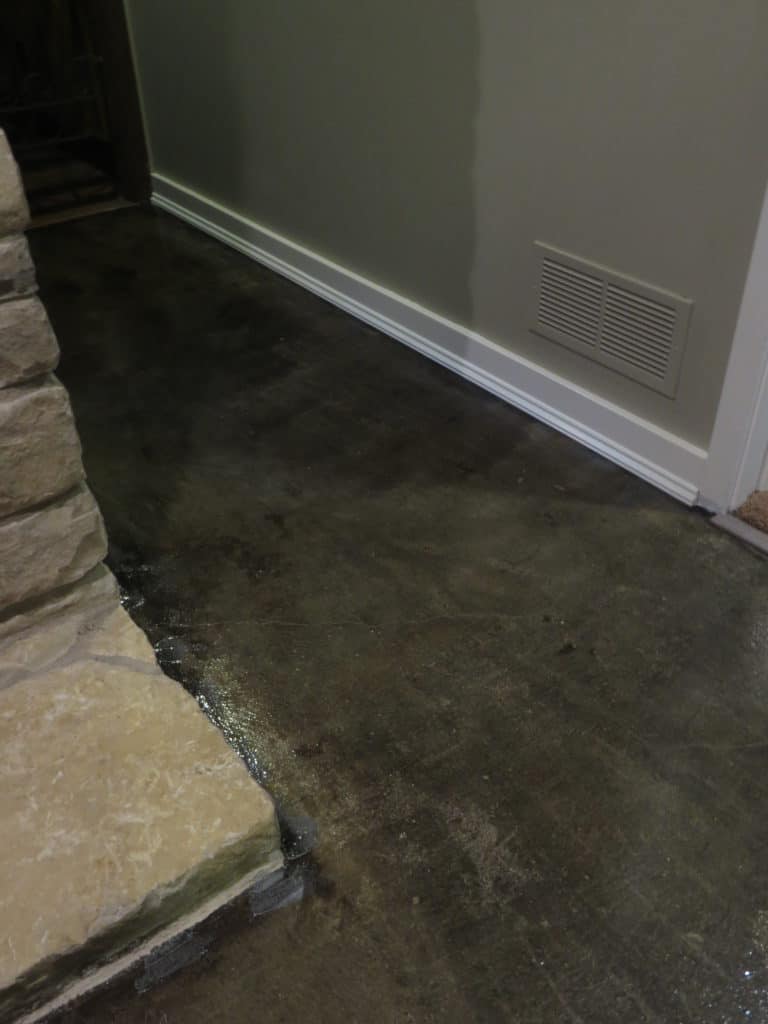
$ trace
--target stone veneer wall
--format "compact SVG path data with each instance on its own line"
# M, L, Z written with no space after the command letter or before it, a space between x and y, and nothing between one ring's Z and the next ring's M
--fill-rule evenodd
M29 217L18 170L0 131L0 933L0 1020L30 1024L124 971L258 881L262 890L280 879L283 863L275 806L191 695L161 672L149 642L120 605L116 580L101 562L108 546L100 513L85 483L79 442L67 393L53 375L59 349L36 290L35 275L24 233Z
M0 623L56 591L74 586L101 562L106 553L106 534L96 502L86 485L79 440L66 390L53 374L59 358L59 349L45 309L36 294L36 277L24 231L29 221L29 212L18 170L4 134L0 131Z

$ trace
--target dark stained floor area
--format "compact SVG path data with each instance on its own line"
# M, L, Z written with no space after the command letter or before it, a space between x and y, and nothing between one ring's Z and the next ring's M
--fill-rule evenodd
M43 294L63 348L61 377L71 390L91 482L111 532L111 562L161 656L223 726L289 813L311 815L321 830L306 900L256 921L232 924L199 962L144 993L125 982L59 1017L62 1024L268 1024L275 1022L662 1022L768 1021L768 572L767 563L657 491L285 281L163 214L134 209L45 229L31 236Z

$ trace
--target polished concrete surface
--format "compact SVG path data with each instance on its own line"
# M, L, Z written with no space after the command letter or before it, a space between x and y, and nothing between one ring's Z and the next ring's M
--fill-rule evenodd
M643 483L242 257L164 215L132 209L43 230L31 236L42 290L63 349L62 378L71 390L89 477L110 530L112 564L167 667L182 678L289 812L315 818L320 831L305 901L252 922L241 915L196 962L155 988L123 983L60 1017L67 1024L245 1024L289 1021L426 1022L727 1022L768 1020L768 670L768 566L759 556Z

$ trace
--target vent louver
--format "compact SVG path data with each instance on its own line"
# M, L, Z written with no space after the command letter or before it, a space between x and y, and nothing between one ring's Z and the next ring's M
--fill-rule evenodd
M538 291L533 330L621 373L669 396L675 394L681 360L690 322L692 303L688 300L537 242L536 249L539 264Z

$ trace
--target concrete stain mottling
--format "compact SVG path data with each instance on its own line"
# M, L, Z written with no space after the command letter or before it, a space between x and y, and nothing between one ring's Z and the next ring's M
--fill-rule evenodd
M69 1024L231 1024L293 1020L383 1022L726 1022L768 1020L768 814L768 579L765 562L653 489L304 292L162 214L136 209L47 229L31 236L43 294L62 344L62 379L70 387L90 478L111 534L110 558L133 612L168 668L187 686L289 813L315 820L320 828L305 900L225 929L202 960L141 995L119 984L59 1018Z

